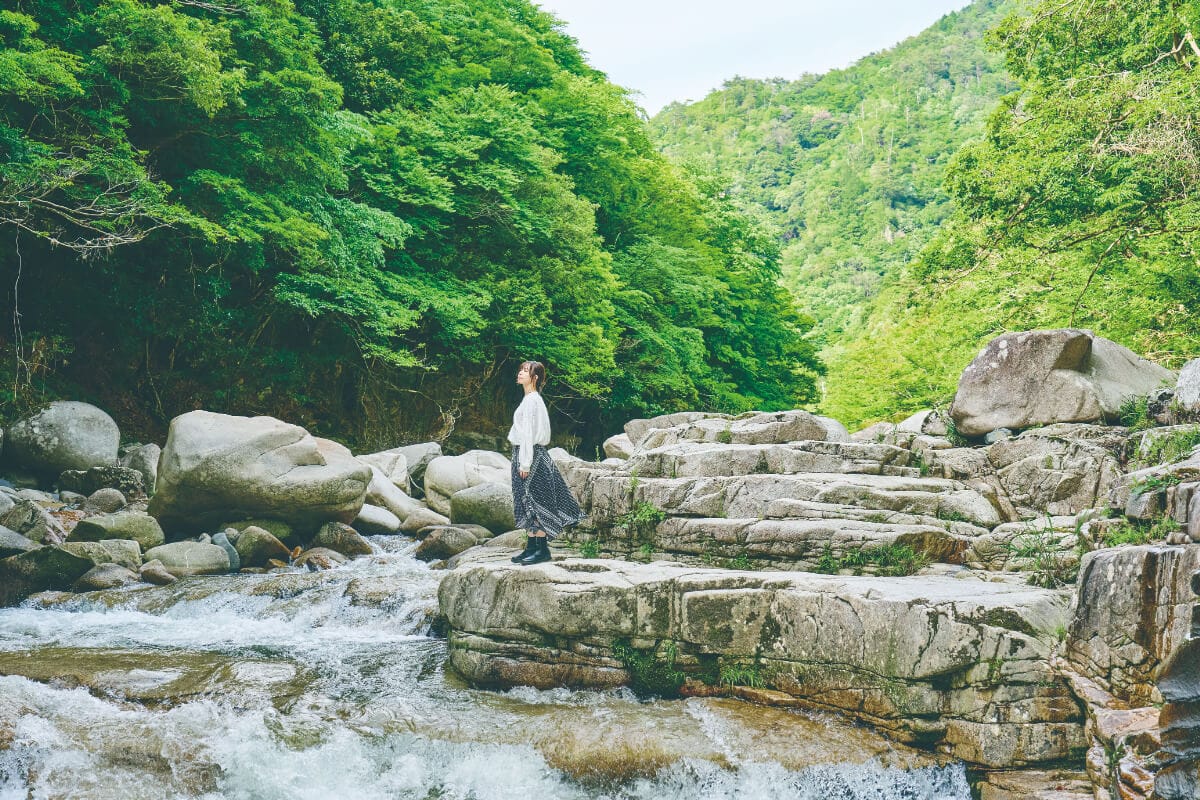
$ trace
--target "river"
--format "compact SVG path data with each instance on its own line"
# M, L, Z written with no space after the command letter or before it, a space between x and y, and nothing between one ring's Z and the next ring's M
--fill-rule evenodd
M970 797L965 768L906 749L839 717L716 698L642 701L625 691L516 690L495 693L470 688L444 667L447 643L431 633L439 574L412 557L413 542L400 537L373 537L376 553L336 570L184 579L168 587L137 586L91 594L42 596L18 608L0 609L0 800L52 799L125 800L168 798L272 800L505 799L509 800L684 798L859 800L966 800Z

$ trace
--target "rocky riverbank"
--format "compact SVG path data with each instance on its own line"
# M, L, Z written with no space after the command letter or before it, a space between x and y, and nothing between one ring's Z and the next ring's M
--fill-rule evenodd
M1200 576L1200 370L1188 365L1178 377L1087 331L1037 331L999 337L965 371L953 407L850 433L836 421L799 411L729 415L689 412L630 422L605 445L607 459L592 463L551 451L590 518L555 545L554 563L518 569L506 559L522 542L512 517L507 457L484 450L445 456L434 442L360 455L279 420L193 412L176 417L164 445L121 445L115 421L83 403L58 403L4 432L1 454L10 485L0 485L0 604L14 604L36 592L93 590L137 582L167 583L191 575L330 569L373 550L364 534L418 537L418 556L445 570L439 593L452 667L475 685L602 688L626 685L657 695L732 695L765 705L813 707L859 718L898 740L973 764L982 797L1150 797L1158 775L1160 797L1195 797L1200 743L1197 597Z

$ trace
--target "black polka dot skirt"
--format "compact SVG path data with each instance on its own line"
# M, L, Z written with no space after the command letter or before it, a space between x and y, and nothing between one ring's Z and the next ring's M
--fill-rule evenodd
M550 539L556 538L562 531L586 518L545 447L541 445L534 445L533 459L527 478L521 478L519 463L519 446L514 446L511 466L514 512L517 526L529 532L544 531Z

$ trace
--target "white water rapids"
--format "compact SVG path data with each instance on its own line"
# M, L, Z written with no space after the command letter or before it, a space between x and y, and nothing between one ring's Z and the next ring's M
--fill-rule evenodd
M559 798L699 798L853 800L967 800L970 795L964 768L909 751L838 717L760 707L732 700L641 701L627 692L535 691L485 692L469 688L444 668L446 642L429 634L439 574L412 558L408 539L376 537L377 554L330 572L193 578L165 587L139 587L30 602L21 608L0 609L0 800L181 798L266 800L395 799L549 800Z

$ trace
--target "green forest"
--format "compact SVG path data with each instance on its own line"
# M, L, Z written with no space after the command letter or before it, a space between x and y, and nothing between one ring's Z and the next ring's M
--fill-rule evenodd
M271 414L361 447L505 431L520 389L512 382L520 359L539 359L549 366L548 400L575 443L593 446L631 417L684 409L781 409L814 402L821 368L807 318L780 284L780 243L768 221L735 205L714 175L672 163L658 151L629 93L588 65L560 22L525 0L17 0L0 12L0 292L4 308L1 402L8 419L56 396L96 402L134 435L161 436L171 416L196 408L250 415Z
M1039 327L1084 326L1174 368L1200 353L1200 264L1197 260L1197 129L1200 4L1177 2L1004 2L980 0L894 48L839 71L789 82L734 80L696 105L667 107L651 124L662 150L685 163L726 176L736 203L765 210L781 238L784 281L818 322L812 336L828 366L819 408L851 425L949 403L962 369L988 340L1001 332Z

